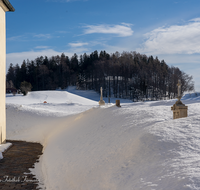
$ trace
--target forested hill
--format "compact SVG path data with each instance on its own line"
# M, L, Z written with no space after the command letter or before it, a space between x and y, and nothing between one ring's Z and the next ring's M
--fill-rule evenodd
M160 61L157 57L153 59L153 56L148 57L145 55L134 52L124 52L120 54L119 52L109 54L104 51L99 52L95 51L89 55L84 54L79 57L75 54L70 58L63 53L61 55L53 56L49 58L45 56L38 57L34 60L24 60L21 66L10 64L10 65L7 75L7 86L12 85L19 90L21 82L26 81L32 84L32 90L53 90L59 88L64 89L71 85L76 85L78 89L86 89L84 90L92 89L98 92L101 86L104 88L104 97L113 96L123 98L137 99L144 98L154 98L159 99L164 97L167 98L174 98L177 94L177 83L180 78L182 85L182 91L190 91L194 90L194 84L192 77L182 71L177 67L171 67L166 64L164 60Z

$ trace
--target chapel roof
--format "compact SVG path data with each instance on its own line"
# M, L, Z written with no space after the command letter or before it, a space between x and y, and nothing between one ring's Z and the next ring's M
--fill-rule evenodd
M14 12L16 10L14 8L9 1L10 0L2 0L3 2L9 10L10 11Z

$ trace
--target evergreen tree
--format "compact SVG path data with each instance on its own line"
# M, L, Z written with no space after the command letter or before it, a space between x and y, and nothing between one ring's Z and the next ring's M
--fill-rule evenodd
M8 81L12 81L13 84L15 81L15 70L12 63L11 63L8 70L6 77L7 82Z
M171 98L175 98L177 95L177 83L179 78L182 83L182 91L190 91L194 89L193 77L183 72L178 67L169 67L164 60L161 61L156 57L143 55L136 52L126 52L109 54L105 51L101 51L99 55L97 51L95 51L90 54L85 53L78 58L78 54L75 54L70 58L63 53L60 55L50 57L44 56L38 57L34 60L23 61L23 62L20 68L18 64L16 66L10 65L7 75L7 85L11 80L17 89L20 88L21 82L25 81L32 84L34 90L52 90L58 88L58 87L65 88L70 85L77 85L78 88L83 89L92 89L98 92L101 86L104 90L104 96L114 96L118 98L129 98L134 100L144 99L148 98L152 100L156 99Z

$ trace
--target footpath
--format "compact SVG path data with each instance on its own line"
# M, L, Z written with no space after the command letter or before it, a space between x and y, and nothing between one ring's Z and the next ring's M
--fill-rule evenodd
M38 184L39 184L39 180L32 174L30 172L29 168L34 168L34 164L37 162L39 158L42 153L43 146L39 143L35 143L23 141L18 141L8 140L6 141L12 143L12 146L3 153L3 159L0 160L0 190L34 190L39 189Z

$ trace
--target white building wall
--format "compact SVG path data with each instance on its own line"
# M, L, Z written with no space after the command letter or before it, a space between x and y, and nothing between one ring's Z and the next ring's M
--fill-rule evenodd
M6 122L5 105L5 81L6 73L5 69L6 63L6 43L5 18L5 6L3 10L1 3L0 6L0 144L5 142L6 138Z

